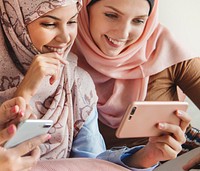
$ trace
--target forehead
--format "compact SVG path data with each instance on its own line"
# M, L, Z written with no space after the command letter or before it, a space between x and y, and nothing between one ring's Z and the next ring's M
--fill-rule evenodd
M133 14L141 15L148 14L150 8L149 4L147 0L114 0L101 0L99 1L98 1L91 6L90 5L91 10L94 6L95 9L112 9L117 11L123 14L126 14L131 15L129 14L135 15Z
M61 18L59 19L65 18L63 19L68 18L74 17L77 13L78 15L78 9L76 4L72 4L72 5L65 6L63 7L59 7L53 10L52 10L42 16L50 15L58 17Z
M41 16L57 8L64 7L65 5L65 7L69 6L73 4L77 4L77 0L28 0L30 1L24 0L19 0L19 3L22 14L25 21L25 24L27 24L35 20Z

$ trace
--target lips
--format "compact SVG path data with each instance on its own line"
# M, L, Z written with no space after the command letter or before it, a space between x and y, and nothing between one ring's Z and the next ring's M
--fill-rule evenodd
M117 47L123 46L125 43L125 41L120 41L115 39L111 39L113 38L107 36L106 34L105 36L109 42L110 43L114 46Z
M60 55L61 55L65 52L66 48L67 47L55 47L49 46L45 46L46 48L52 52L55 52L59 54Z

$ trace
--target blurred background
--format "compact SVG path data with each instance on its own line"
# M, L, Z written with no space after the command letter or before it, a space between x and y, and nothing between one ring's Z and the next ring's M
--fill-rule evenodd
M200 56L200 7L200 0L159 0L159 18L160 22L164 25L181 41L185 44L191 49L197 52L198 52L199 56ZM189 107L188 112L192 117L192 125L199 128L200 130L200 111L188 98L185 100L189 102ZM199 97L200 99L200 95L198 95Z

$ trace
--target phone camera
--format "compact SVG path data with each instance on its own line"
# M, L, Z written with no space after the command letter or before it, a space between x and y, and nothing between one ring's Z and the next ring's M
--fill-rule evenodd
M130 114L133 115L135 113L136 107L133 107Z
M129 119L130 121L135 112L136 108L137 107L133 107L130 113Z
M43 128L47 128L51 127L51 124L47 124L43 125Z

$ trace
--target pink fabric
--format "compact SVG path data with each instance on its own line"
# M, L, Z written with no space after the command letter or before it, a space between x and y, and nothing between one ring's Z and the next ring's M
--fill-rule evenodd
M45 77L42 81L41 84L36 93L30 102L34 114L36 114L38 118L53 120L54 124L50 130L51 138L49 141L41 145L42 159L60 159L69 157L73 141L73 139L79 131L87 118L93 110L96 104L97 99L95 89L90 77L84 71L77 67L77 58L74 54L70 54L68 50L64 53L64 58L70 63L66 66L62 66L60 76L52 86L49 82L49 77ZM0 30L0 67L0 103L12 97L18 86L24 78L24 74L22 67L26 72L30 66L35 55L39 53L32 44L27 31L26 25L47 12L61 6L79 2L78 0L61 0L57 1L35 0L0 0L0 7L1 11L0 16L1 21ZM9 41L5 44L6 37ZM10 42L9 50L7 47ZM74 42L70 42L71 45Z
M79 58L79 65L89 72L95 83L99 99L98 103L99 119L105 124L114 128L118 127L120 121L128 105L133 101L144 100L146 96L149 77L150 76L159 72L174 64L194 57L195 54L193 54L185 50L186 48L175 40L166 28L161 25L158 21L158 0L156 0L151 14L148 19L146 26L143 33L140 38L117 56L113 57L107 56L100 51L93 41L89 32L88 27L89 24L87 11L86 7L90 0L83 0L83 7L79 16L79 32L74 50L77 54Z
M96 159L78 158L70 158L65 160L47 161L42 161L37 163L37 165L30 171L89 171L87 170L94 171L127 171L129 170L125 168L116 164L107 161Z

